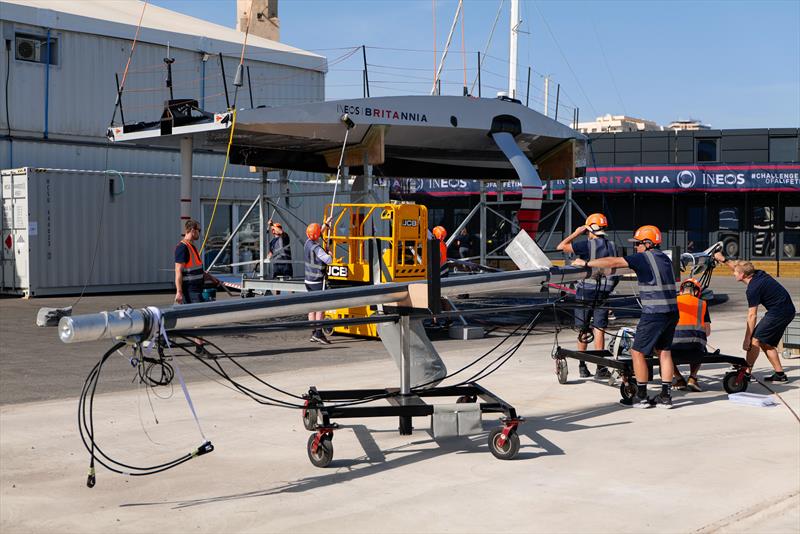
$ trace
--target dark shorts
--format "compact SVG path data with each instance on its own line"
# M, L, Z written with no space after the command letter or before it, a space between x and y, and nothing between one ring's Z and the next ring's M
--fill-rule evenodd
M276 265L273 270L273 279L280 278L278 277L285 278L291 278L293 274L293 270L291 265L285 264L283 265Z
M204 302L202 295L202 291L186 290L183 293L183 304L188 304Z
M603 329L608 327L609 310L605 309L596 309L592 312L589 307L579 307L574 310L575 325L577 329L582 329L590 319L591 314L591 323L594 328L599 328Z
M317 291L322 291L323 289L323 282L313 283L314 284L306 282L305 281L305 286L308 292Z
M786 329L795 317L793 315L781 317L782 316L772 316L768 313L759 321L754 330L752 337L756 339L762 344L768 345L773 347L777 347Z
M642 353L647 357L655 350L666 350L670 349L675 330L679 316L678 314L671 315L655 314L643 314L637 326L633 345L632 349Z

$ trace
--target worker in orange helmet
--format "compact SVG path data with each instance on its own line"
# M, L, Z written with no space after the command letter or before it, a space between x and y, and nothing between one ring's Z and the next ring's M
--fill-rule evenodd
M317 223L308 224L306 231L307 239L304 245L304 283L307 291L323 291L324 285L326 266L332 264L332 257L322 247L318 242L324 230L329 227L331 219L329 217L321 226ZM330 344L321 328L314 328L309 341L324 344ZM321 321L324 316L324 311L308 312L308 321Z
M660 248L662 241L661 231L656 226L646 225L637 229L632 240L636 253L625 257L607 257L588 261L578 258L573 265L597 268L629 268L636 272L642 312L636 331L631 353L633 360L637 391L634 396L621 400L620 403L638 408L649 408L655 406L662 408L672 408L671 389L674 369L671 352L672 342L679 316L674 275L671 260ZM647 384L649 372L645 358L654 351L659 354L661 379L661 393L652 399L647 398Z
M703 287L695 278L689 278L680 283L680 293L677 298L679 317L672 343L673 356L677 350L693 356L706 354L707 339L711 329L707 303L701 298ZM676 379L675 387L678 389L698 392L702 391L697 382L697 376L701 363L691 363L690 368L690 375L687 381L681 374L675 364L674 371Z
M589 344L584 342L582 334L592 329L593 333L595 350L603 350L605 346L605 330L608 326L609 310L601 308L618 282L618 277L612 276L584 279L577 284L575 297L578 305L575 310L575 325L579 330L578 351L585 351ZM603 213L595 213L587 217L584 225L578 228L557 245L557 249L568 254L573 254L585 261L590 261L598 258L613 257L617 255L615 244L606 237L608 221ZM595 375L595 379L608 379L611 375L606 367L598 365ZM591 376L585 361L580 361L579 372L583 379ZM588 239L574 242L582 234L587 234ZM594 309L590 310L587 304L594 304Z

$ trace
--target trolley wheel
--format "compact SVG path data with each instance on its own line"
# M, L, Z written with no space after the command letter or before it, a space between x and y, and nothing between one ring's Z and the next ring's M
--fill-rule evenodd
M556 373L559 384L566 384L568 377L568 365L567 360L563 358L556 359Z
M723 380L723 388L728 393L737 393L746 391L748 386L748 382L746 378L742 377L739 381L739 371L732 371L725 374Z
M510 431L504 443L500 444L500 439L502 435L503 427L492 429L489 435L488 443L491 453L497 458L503 460L511 460L518 454L520 446L520 441L515 428Z
M477 397L472 395L461 395L456 401L456 403L474 403L477 401Z
M307 407L302 416L303 425L305 429L310 430L316 430L319 416L319 410L315 408Z
M632 398L636 395L637 389L637 384L636 379L632 377L628 379L627 383L624 382L620 384L620 393L623 399L628 399Z
M317 467L327 467L331 462L333 458L333 453L332 436L328 434L322 436L319 442L316 452L312 452L312 447L317 435L313 433L309 438L307 444L307 450L308 456L312 464Z
M330 327L324 327L322 330L326 337L329 336L331 336L334 332L334 328L329 326Z

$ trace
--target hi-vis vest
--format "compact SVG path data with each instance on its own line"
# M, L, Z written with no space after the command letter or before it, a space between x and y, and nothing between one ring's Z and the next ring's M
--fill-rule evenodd
M680 315L674 336L672 344L679 348L680 344L697 343L705 347L707 340L704 319L707 307L707 303L703 300L691 295L682 294L677 297L677 303Z
M597 279L591 278L583 280L578 283L578 289L582 288L584 293L589 292L598 291L602 293L610 293L618 283L618 277L614 276L607 276L598 281ZM614 243L603 237L588 240L589 250L589 261L599 258L610 257L616 256L616 251Z
M440 256L440 277L446 277L448 274L447 260L448 262L447 253L447 246L444 240L439 240Z
M653 281L646 285L639 280L638 286L643 314L668 313L674 313L678 311L675 286L671 260L661 250L653 249L642 253L646 259L653 274Z
M314 284L323 282L325 273L326 264L317 256L316 251L317 248L321 248L319 244L308 238L304 245L304 283Z
M183 264L181 268L183 283L187 285L190 283L204 278L204 269L197 250L192 243L182 240L181 243L185 245L189 253L189 258L187 262Z

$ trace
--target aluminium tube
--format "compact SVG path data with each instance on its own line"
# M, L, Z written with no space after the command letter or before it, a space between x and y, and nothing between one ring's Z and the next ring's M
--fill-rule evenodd
M296 315L326 309L374 305L402 301L408 296L408 283L391 283L378 285L333 289L323 292L289 294L272 297L230 300L174 306L160 310L166 330L212 326ZM71 343L149 334L151 329L149 318L151 314L147 309L139 309L63 317L59 323L59 336L64 343ZM568 282L586 278L591 272L589 268L569 267L555 267L547 270L501 272L455 277L442 280L441 295L446 297L466 293L482 293L526 287L551 281Z

